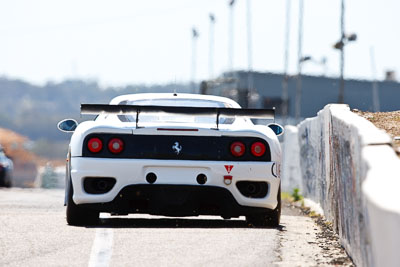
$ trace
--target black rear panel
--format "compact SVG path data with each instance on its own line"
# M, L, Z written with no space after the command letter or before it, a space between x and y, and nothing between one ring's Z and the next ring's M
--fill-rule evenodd
M100 133L89 135L84 139L82 157L111 158L153 159L182 160L201 160L224 161L271 161L270 149L268 144L264 139L253 137L241 137L223 136L219 137L207 136L180 136L158 135L143 135L117 134ZM124 150L119 154L113 154L108 149L108 142L113 138L120 138L124 143ZM97 153L93 153L89 151L87 146L89 139L94 137L99 138L103 143L103 147L101 151ZM244 155L240 157L236 157L231 154L230 149L231 144L238 141L244 143L246 148ZM250 151L251 145L255 142L262 142L266 147L266 151L264 155L260 157L253 156Z

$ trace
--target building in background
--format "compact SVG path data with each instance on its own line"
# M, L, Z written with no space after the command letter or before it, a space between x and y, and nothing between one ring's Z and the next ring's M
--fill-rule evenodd
M242 107L257 108L265 108L276 107L276 117L281 119L282 111L282 84L284 76L281 74L241 71L225 72L217 79L202 82L200 86L200 93L204 94L219 95L228 97L240 103ZM315 116L326 104L337 103L338 97L339 79L322 76L312 76L302 75L302 91L300 117L303 118ZM373 111L373 82L365 80L345 80L344 102L349 105L351 109L357 109L365 111ZM400 83L394 79L395 75L391 74L391 79L379 82L378 81L380 106L380 111L387 111L400 110ZM294 123L295 113L295 102L296 76L290 76L288 82L288 93L289 97L288 106L288 122ZM253 90L249 91L248 86L248 78L250 74L254 81L253 86Z

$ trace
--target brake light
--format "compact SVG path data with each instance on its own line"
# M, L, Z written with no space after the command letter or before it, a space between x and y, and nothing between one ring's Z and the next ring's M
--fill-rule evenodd
M89 151L93 153L97 153L101 151L103 146L102 142L99 138L95 137L90 139L89 139L88 143L88 147Z
M263 156L265 153L266 149L265 145L261 142L256 142L252 144L251 148L251 152L254 156L259 157Z
M120 153L123 149L124 148L124 144L122 140L118 138L114 138L109 141L108 146L109 151L115 154L116 154Z
M230 147L231 153L233 156L238 157L242 156L245 152L245 145L241 142L233 142Z

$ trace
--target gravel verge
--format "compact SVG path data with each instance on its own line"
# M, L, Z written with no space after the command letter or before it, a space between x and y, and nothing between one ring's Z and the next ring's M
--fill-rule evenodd
M358 115L364 118L373 123L376 127L386 131L393 139L393 147L396 153L400 156L400 111L384 112L373 112L361 111L357 109L351 110Z
M321 216L313 212L308 208L302 206L301 201L293 202L289 200L284 200L283 204L288 212L289 211L294 215L301 215L309 218L314 221L316 226L312 229L311 233L306 233L307 238L311 238L306 240L308 245L316 245L319 247L318 251L314 251L313 256L313 264L307 265L308 266L355 266L351 259L347 254L343 247L341 246L339 236L334 230L331 223L327 221ZM290 255L294 255L293 251ZM286 240L289 237L285 236ZM303 266L302 264L297 266Z

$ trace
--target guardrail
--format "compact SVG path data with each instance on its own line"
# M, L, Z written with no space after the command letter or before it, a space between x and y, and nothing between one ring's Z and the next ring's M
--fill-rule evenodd
M357 266L398 266L398 261L394 262L397 251L393 254L391 250L396 251L400 245L399 229L400 221L400 201L391 201L390 206L398 207L389 211L382 203L389 204L382 196L375 195L374 189L377 183L382 183L382 174L386 173L389 177L383 180L388 182L388 187L399 188L394 186L400 181L400 171L395 172L395 168L400 168L400 161L390 146L392 141L390 137L383 131L376 128L373 124L351 112L347 105L327 105L316 117L307 119L297 126L297 134L295 129L287 126L284 144L284 151L282 180L284 185L286 179L296 180L294 172L298 174L297 181L304 196L320 204L327 220L331 221L339 234L342 244ZM385 229L381 229L382 221L386 221L389 226ZM298 166L293 166L293 159L298 155ZM381 186L383 196L387 197L384 192L385 182ZM298 146L290 139L297 138ZM396 233L391 238L389 230ZM395 235L396 239L388 243ZM388 227L397 224L396 228ZM393 192L393 197L398 196ZM382 164L382 160L387 164Z

